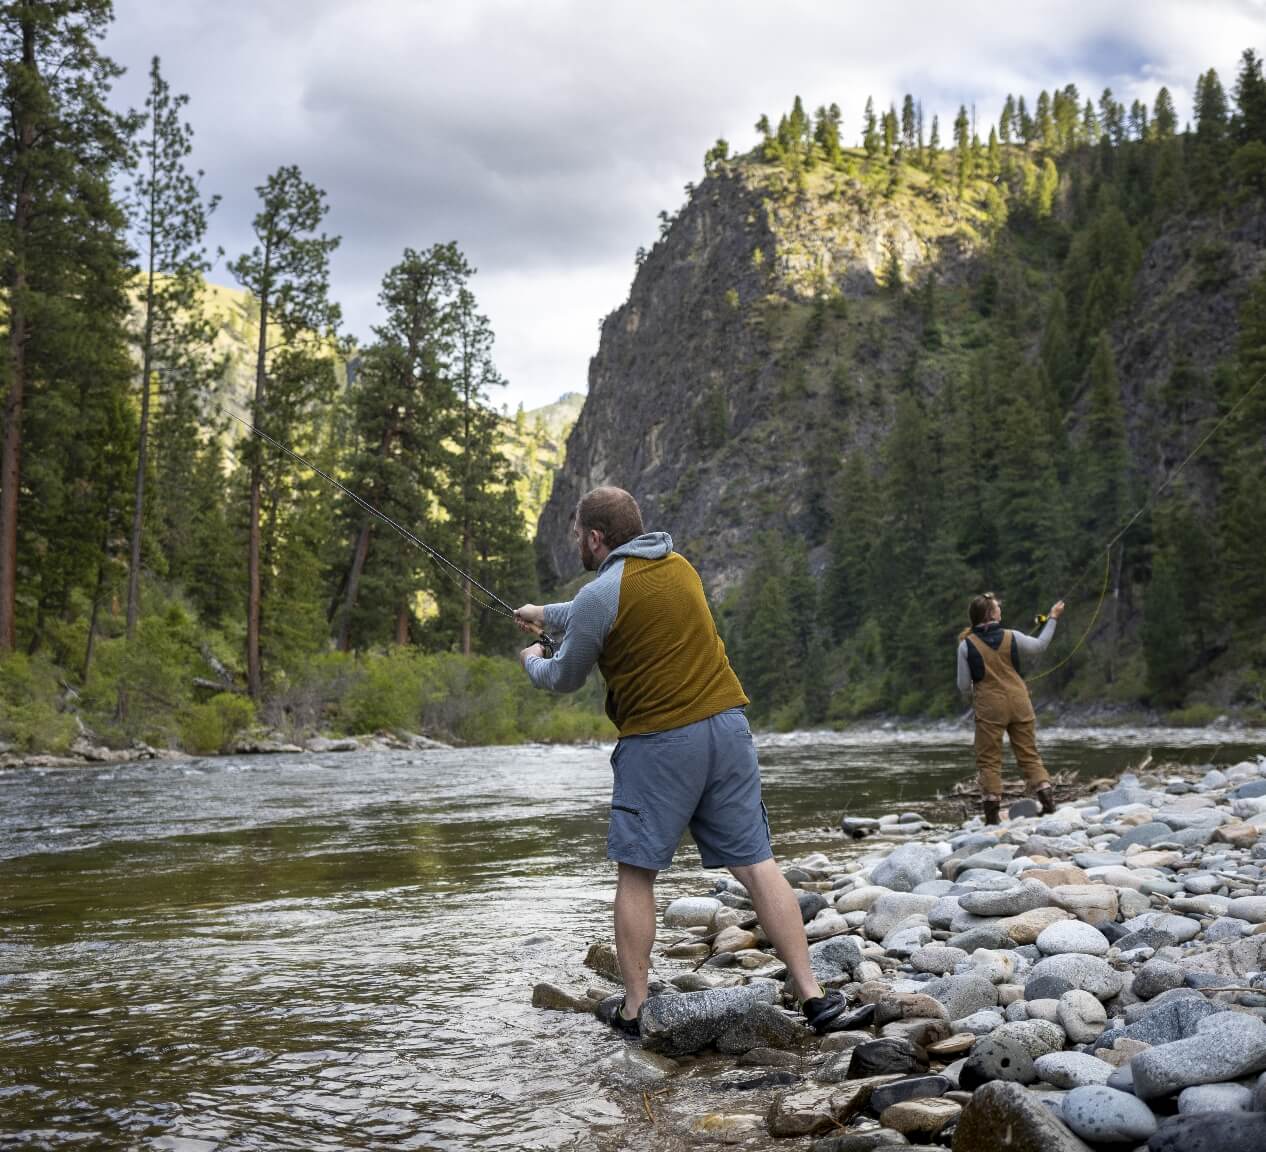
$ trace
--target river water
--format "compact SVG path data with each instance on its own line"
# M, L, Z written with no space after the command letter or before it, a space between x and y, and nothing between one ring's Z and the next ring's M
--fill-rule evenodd
M648 1101L608 1081L600 1066L623 1043L588 1017L532 1009L532 985L545 979L581 990L599 981L580 964L590 942L608 938L614 871L604 858L609 746L504 748L231 758L0 773L0 1148L324 1149L657 1147ZM800 734L760 739L765 797L780 859L822 849L837 860L855 851L833 828L842 812L868 816L913 808L936 818L960 820L959 807L936 799L971 773L969 730ZM1231 763L1262 748L1249 736L1210 731L1043 731L1047 766L1092 777L1119 773L1151 750L1159 761ZM661 900L711 889L691 844L660 882ZM678 1109L708 1110L705 1079L677 1100Z

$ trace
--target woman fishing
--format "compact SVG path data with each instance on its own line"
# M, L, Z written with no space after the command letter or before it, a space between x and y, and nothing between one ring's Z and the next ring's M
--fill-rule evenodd
M1002 793L1002 738L1005 731L1028 787L1034 791L1044 813L1055 812L1054 798L1048 775L1035 745L1035 711L1021 671L1020 658L1036 657L1048 648L1065 605L1062 600L1054 605L1037 637L1001 628L1002 601L990 591L973 597L969 606L970 627L961 634L957 659L957 684L961 693L972 698L975 717L975 753L985 824L999 824Z

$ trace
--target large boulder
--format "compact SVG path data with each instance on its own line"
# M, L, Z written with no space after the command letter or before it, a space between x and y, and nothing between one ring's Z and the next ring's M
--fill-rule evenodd
M694 1052L709 1046L741 1022L756 1002L775 1003L775 993L771 984L763 982L743 987L714 989L669 996L655 996L645 1001L640 1013L642 1043L645 1048L672 1056Z
M1089 1152L1088 1147L1068 1129L1040 1099L1020 1084L996 1080L979 1087L962 1111L953 1139L953 1152L998 1152L1001 1147L1008 1152Z
M896 891L911 892L919 885L939 876L937 853L931 848L918 844L910 843L896 848L872 870L870 883Z

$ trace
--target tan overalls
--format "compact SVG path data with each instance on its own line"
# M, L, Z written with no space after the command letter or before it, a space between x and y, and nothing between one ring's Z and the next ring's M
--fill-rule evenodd
M1011 661L1012 633L1005 630L997 650L970 633L966 639L981 656L984 666L983 678L974 684L975 748L979 786L984 799L1000 799L1002 791L1002 744L1004 730L1009 736L1013 753L1030 789L1035 790L1050 781L1036 747L1035 736L1035 714L1027 688Z

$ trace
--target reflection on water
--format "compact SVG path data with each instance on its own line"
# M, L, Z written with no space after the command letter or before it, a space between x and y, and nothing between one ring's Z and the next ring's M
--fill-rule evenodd
M586 1018L530 1009L530 987L541 979L583 987L581 960L590 941L608 937L613 874L604 857L609 747L281 756L0 773L0 1148L584 1148L604 1129L635 1142L643 1102L604 1082L597 1067L619 1042ZM847 851L833 826L841 813L874 814L906 807L958 818L937 796L971 774L969 731L792 734L761 740L765 797L781 855ZM1189 762L1229 762L1257 749L1218 732L1109 731L1041 734L1048 767L1099 777L1136 763L1145 752ZM691 845L661 881L661 897L700 891L708 882Z

